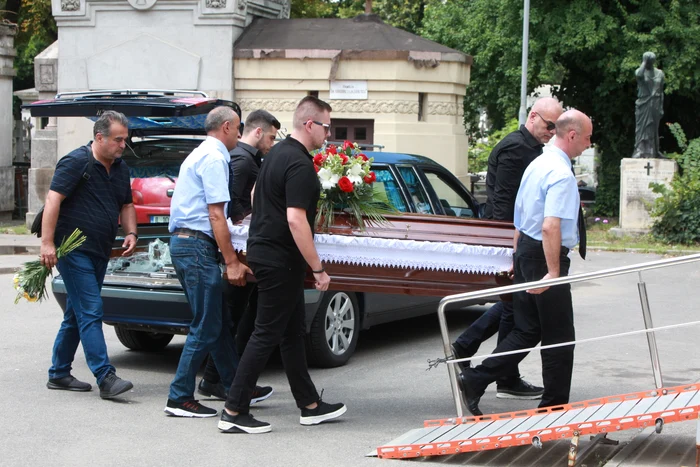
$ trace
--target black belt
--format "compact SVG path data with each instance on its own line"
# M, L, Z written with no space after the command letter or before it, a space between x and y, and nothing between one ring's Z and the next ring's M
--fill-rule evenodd
M521 232L520 231L519 240L519 241L523 241L534 244L539 245L542 249L542 241L538 240L535 239ZM565 256L569 254L570 249L569 248L562 245L561 247L560 254Z
M177 228L173 231L173 235L182 235L195 238L204 240L210 242L214 246L218 248L218 243L217 245L216 240L203 232L195 230L184 228Z

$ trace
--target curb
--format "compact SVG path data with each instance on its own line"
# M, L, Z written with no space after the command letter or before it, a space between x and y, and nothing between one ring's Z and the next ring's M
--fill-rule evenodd
M23 266L10 266L6 267L0 267L0 275L7 274L13 274L19 271L22 267Z

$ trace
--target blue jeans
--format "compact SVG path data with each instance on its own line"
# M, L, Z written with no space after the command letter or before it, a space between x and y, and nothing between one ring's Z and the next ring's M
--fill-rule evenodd
M171 236L170 245L170 254L178 278L183 287L191 309L193 317L175 376L170 386L169 399L179 403L194 399L194 394L197 372L209 353L219 373L224 387L228 390L233 380L238 364L238 357L235 351L230 329L232 325L230 314L224 308L222 297L223 292L221 271L218 260L218 249L210 242L196 238L176 235Z
M75 251L59 260L57 266L67 290L67 298L64 316L53 347L52 366L49 371L49 378L54 379L65 377L70 374L75 354L79 343L82 343L87 363L99 385L107 374L116 371L109 361L102 327L103 307L100 293L107 266L107 260L84 254L79 251Z

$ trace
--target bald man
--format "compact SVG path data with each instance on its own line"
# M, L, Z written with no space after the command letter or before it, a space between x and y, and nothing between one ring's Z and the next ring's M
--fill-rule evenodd
M484 211L484 218L512 222L516 195L520 186L520 181L527 166L541 154L544 146L555 134L555 122L563 112L561 104L554 98L541 98L535 102L529 113L526 123L499 142L489 156L486 181L487 189L487 198ZM502 342L514 327L512 302L497 302L458 337L452 345L453 353L456 358L466 358L475 355L482 343L498 332L498 343ZM517 365L497 381L497 397L509 399L539 399L543 393L543 388L522 380ZM459 365L462 369L469 367L467 363Z
M195 418L213 417L217 415L217 410L201 405L194 397L196 373L210 352L226 390L231 385L236 370L237 362L230 330L230 315L222 305L223 286L219 258L219 250L225 263L227 278L232 285L245 286L245 276L251 270L239 261L233 248L223 206L230 200L228 187L230 151L236 147L239 137L240 117L231 107L219 106L210 111L205 120L206 139L186 157L180 168L178 179L172 199L169 230L172 234L169 245L172 262L191 309L193 317L175 376L171 384L165 412L172 416Z
M579 241L577 224L580 202L576 180L573 174L571 161L591 145L592 121L578 110L569 110L561 115L556 123L556 139L525 171L515 202L514 221L516 229L514 240L514 271L516 284L567 276L570 264L568 253ZM573 341L575 336L570 285L565 284L514 293L515 328L497 347L493 353L498 353L529 348L541 343L545 345ZM544 391L539 408L569 403L574 345L541 351ZM473 415L482 415L478 405L487 385L505 374L525 357L526 352L512 355L488 358L478 367L465 369L459 377L461 388L466 397L468 409Z

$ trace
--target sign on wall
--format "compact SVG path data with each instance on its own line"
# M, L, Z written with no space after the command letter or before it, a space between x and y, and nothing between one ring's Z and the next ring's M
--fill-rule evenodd
M364 100L368 99L368 94L367 81L355 80L343 80L341 81L330 81L330 90L329 95L330 99L345 99Z

